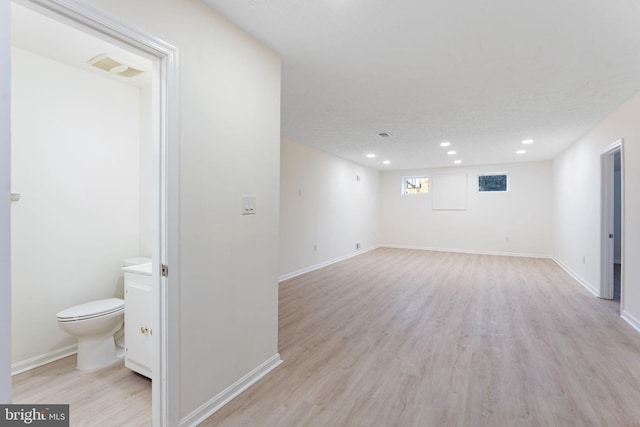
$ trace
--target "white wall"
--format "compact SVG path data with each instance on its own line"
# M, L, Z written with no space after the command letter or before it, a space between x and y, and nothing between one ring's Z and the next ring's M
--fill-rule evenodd
M10 188L10 160L11 156L10 117L10 1L0 1L0 403L10 403L11 397L11 372L10 365L11 345L11 282L10 259L10 204L9 200Z
M640 262L640 223L634 219L640 215L640 168L636 167L640 162L640 94L636 94L554 160L554 172L555 176L554 191L555 209L553 225L554 238L554 256L597 293L600 287L600 265L601 189L600 156L603 149L618 139L624 138L623 179L623 213L624 223L622 256L624 283L622 293L622 315L640 329Z
M553 176L551 162L526 162L498 165L428 169L384 172L381 179L381 225L382 245L431 249L545 256L551 255L551 220L553 207L552 194ZM435 190L433 176L449 174L467 174L467 210L432 210L432 198ZM477 175L483 173L509 173L509 191L505 193L478 193L477 188ZM401 195L402 176L414 176L425 175L431 179L429 193L420 195Z
M140 88L140 139L139 162L139 256L152 258L152 248L153 240L152 232L153 224L152 219L155 214L153 211L153 195L151 190L153 186L153 165L152 161L154 153L152 144L151 125L152 119L151 114L152 96L151 85Z
M360 250L372 248L378 243L379 173L380 172L283 138L281 145L281 179L280 252L280 276L286 277L309 268L356 253L356 244L360 243ZM361 181L355 180L358 175Z
M139 255L139 151L140 101L138 88L110 80L14 47L12 59L12 191L21 194L21 200L11 205L13 314L12 319L12 360L13 364L62 349L75 343L75 339L61 330L56 321L56 312L74 305L102 298L123 296L121 267L123 258Z
M114 17L179 48L180 186L180 278L170 283L180 287L180 337L179 348L180 414L184 419L202 405L208 405L216 395L277 353L277 307L279 188L280 99L280 60L276 55L214 12L199 0L136 1L120 0L89 0L88 2ZM257 215L240 216L240 197L243 193L257 195Z

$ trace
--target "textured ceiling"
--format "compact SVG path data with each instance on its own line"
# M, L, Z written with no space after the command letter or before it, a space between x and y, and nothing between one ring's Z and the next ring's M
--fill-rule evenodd
M467 165L551 159L640 89L640 2L633 0L323 0L205 0L210 6L280 54L283 60L282 136L378 169L404 169L453 165L454 156ZM439 143L447 140L458 154L449 157ZM533 138L534 144L523 147L520 141ZM390 132L393 137L380 139L379 132ZM364 157L369 151L378 155L374 160ZM521 147L528 151L523 155L514 154ZM391 161L384 167L381 160Z

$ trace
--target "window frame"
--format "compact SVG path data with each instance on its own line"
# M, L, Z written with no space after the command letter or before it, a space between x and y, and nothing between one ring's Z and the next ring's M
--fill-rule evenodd
M414 175L410 176L403 176L401 184L401 196L407 196L424 195L429 193L429 180L430 182L429 176L425 175ZM426 180L426 191L407 192L406 184L408 180L415 180L413 179Z
M478 193L506 193L510 191L510 174L507 172L494 172L490 173L479 173L477 176L477 189L476 189ZM505 176L506 179L505 188L504 190L481 190L480 181L481 177L485 177L488 176Z

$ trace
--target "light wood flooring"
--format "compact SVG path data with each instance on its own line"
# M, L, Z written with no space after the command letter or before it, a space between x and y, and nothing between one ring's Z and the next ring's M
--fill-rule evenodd
M382 248L281 283L280 288L279 350L285 363L205 421L202 426L332 426L610 426L640 426L640 335L619 317L619 304L593 297L550 260L404 250Z
M12 383L13 403L36 404L70 404L70 425L80 427L128 427L151 426L151 381L124 367L124 363L119 363L107 368L89 372L75 370L76 358L74 355L14 376Z
M280 286L279 350L284 363L204 422L203 426L309 427L408 426L640 426L640 334L619 318L619 304L594 298L550 260L431 252L382 248L284 282ZM70 403L73 426L150 426L151 382L122 367L85 374L74 370L75 358L71 357L14 377L14 402Z

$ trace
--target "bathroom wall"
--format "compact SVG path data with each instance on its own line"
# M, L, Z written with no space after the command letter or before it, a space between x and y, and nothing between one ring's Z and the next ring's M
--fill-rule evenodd
M280 276L284 278L377 246L378 240L379 186L380 172L286 139L281 141L281 204L280 227ZM360 249L356 250L356 244L360 244Z
M56 322L56 312L73 305L97 299L123 295L121 269L122 258L138 256L140 243L139 226L139 185L140 95L138 89L13 47L12 57L12 191L22 194L20 201L11 203L12 227L12 363L17 368L38 359L63 353L76 341L60 329Z
M553 169L550 161L490 165L383 172L381 180L381 244L390 246L445 250L537 256L550 256L552 249L551 222L553 207L552 189L553 181ZM466 174L467 179L466 194L468 207L464 210L432 210L434 192L438 191L434 176ZM509 173L509 188L508 192L478 193L478 174ZM415 176L426 175L430 180L429 193L417 195L401 195L402 176Z
M139 256L152 258L152 247L153 241L152 230L153 222L151 219L154 214L152 192L153 184L152 180L153 174L153 166L152 159L154 159L151 130L151 113L152 97L151 84L140 88L140 139L139 162L139 244Z

